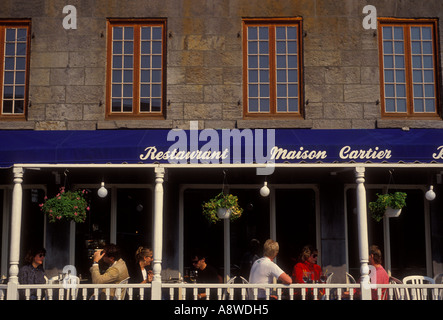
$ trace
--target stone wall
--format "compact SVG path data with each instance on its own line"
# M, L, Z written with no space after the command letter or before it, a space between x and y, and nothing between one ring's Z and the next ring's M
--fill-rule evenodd
M95 0L49 1L3 0L0 9L0 18L32 18L32 26L29 102L27 121L0 121L0 129L71 130L84 130L130 128L188 128L190 120L198 120L201 128L335 128L436 127L443 128L442 120L389 120L381 119L379 102L380 98L377 30L366 30L362 27L363 7L369 4L376 6L378 17L443 17L443 2L439 0L368 1L360 0L184 0ZM257 120L243 120L242 93L242 52L241 25L243 17L289 17L298 16L303 18L304 78L305 119ZM114 17L167 17L167 107L165 120L105 120L106 40L106 19ZM62 11L67 3L77 8L77 30L65 30L61 24L65 15ZM443 33L439 30L441 44Z

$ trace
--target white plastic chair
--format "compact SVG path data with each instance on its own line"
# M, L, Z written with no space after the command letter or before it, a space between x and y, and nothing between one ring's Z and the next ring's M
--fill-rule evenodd
M437 274L434 278L435 285L436 284L443 284L443 273L439 273L441 274ZM443 300L443 289L439 289L438 292L438 300Z
M332 278L334 274L333 272L330 272L326 274L327 278L326 280L326 284L328 284L332 283Z
M401 296L400 288L394 288L394 299L396 300L400 300L402 299ZM400 280L396 278L391 276L390 278L389 276L389 284L402 284L404 283ZM388 292L388 290L386 290L386 295Z
M408 290L406 290L406 293L408 300L427 300L428 298L427 289L412 288ZM424 276L419 275L421 276L408 276L404 278L403 279L403 283L406 284L427 284L425 283L434 284L434 279Z
M347 283L355 284L356 282L356 281L352 275L347 272L346 271Z
M117 288L114 295L114 300L123 300L125 299L126 289L118 288ZM120 284L128 284L130 277L125 278L127 279L125 279L118 283Z

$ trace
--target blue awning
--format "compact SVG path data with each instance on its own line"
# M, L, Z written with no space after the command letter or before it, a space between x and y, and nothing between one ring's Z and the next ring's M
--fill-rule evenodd
M346 163L350 162L363 163L396 163L400 162L411 163L443 163L443 129L412 129L408 131L397 129L314 130L304 129L251 129L215 130L211 129L201 130L153 130L108 130L86 131L0 131L0 167L10 167L15 164L82 164L161 163L264 163L268 162L281 163Z

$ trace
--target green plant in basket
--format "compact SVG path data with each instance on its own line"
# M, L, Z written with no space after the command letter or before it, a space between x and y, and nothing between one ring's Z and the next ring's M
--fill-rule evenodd
M77 222L77 223L85 221L87 213L90 209L87 202L85 198L87 191L85 190L69 191L65 191L65 187L61 187L59 193L54 197L49 199L45 196L45 202L40 205L41 211L46 214L48 218L51 223L62 220L73 221Z
M221 220L217 213L219 208L225 208L230 210L230 220L234 221L241 217L243 210L239 205L237 196L230 194L225 195L222 191L216 196L208 201L202 204L203 214L211 223L216 223Z
M370 208L372 218L378 221L382 220L386 210L389 207L393 209L402 209L406 204L406 200L407 194L403 192L394 192L396 193L378 194L377 192L377 200L369 203L369 210Z

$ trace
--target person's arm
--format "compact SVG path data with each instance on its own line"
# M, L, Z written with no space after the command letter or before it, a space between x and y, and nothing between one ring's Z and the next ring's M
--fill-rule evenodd
M107 269L105 273L101 275L99 269L98 265L96 266L92 266L90 270L93 284L101 284L114 283L118 280L119 273L118 269L114 267L109 267L111 268Z
M287 273L283 272L278 278L279 281L285 284L292 284L292 279Z

